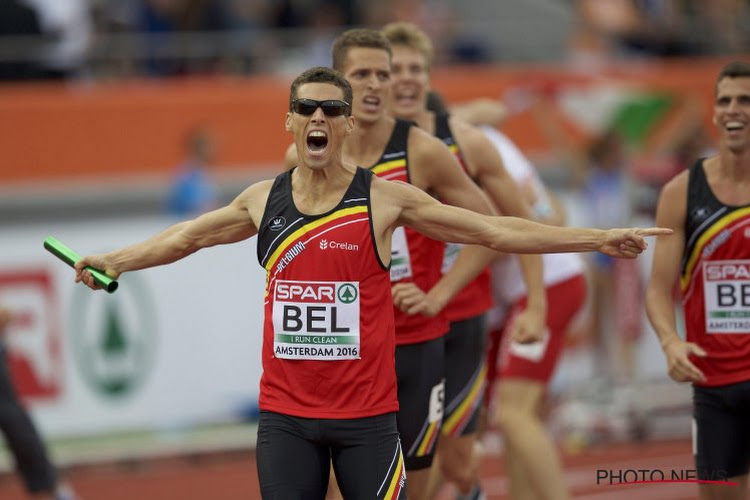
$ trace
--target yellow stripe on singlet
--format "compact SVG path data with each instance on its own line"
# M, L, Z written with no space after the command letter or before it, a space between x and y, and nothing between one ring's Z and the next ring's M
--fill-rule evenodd
M304 225L295 231L284 240L276 249L268 260L265 267L269 273L273 268L276 262L284 252L288 248L298 239L307 232L330 222L353 214L365 213L369 210L366 204L349 208L341 209L329 215L316 220Z
M708 242L710 240L728 226L740 219L746 216L750 215L750 207L745 207L733 211L713 223L700 237L693 248L680 280L681 288L684 292L689 286L690 282L690 278L693 273L696 266L700 260L703 250Z
M378 164L370 170L376 175L380 175L385 172L399 168L402 168L406 166L406 158L402 158Z

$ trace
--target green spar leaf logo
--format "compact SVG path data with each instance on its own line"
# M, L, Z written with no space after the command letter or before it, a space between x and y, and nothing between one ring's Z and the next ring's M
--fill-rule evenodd
M155 343L155 315L148 291L140 279L129 276L127 287L123 286L117 296L107 296L103 294L94 294L81 287L74 292L72 304L70 335L72 339L75 363L85 383L96 393L108 399L120 399L136 392L150 373L154 363Z
M343 303L348 304L354 302L358 296L358 292L356 287L349 283L345 283L347 284L340 285L337 292L337 296L339 300Z

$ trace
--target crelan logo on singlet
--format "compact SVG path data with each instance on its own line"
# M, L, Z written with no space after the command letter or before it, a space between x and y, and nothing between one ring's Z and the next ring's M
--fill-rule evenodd
M321 250L338 250L355 251L359 251L359 246L348 242L338 242L333 240L321 239L319 244Z

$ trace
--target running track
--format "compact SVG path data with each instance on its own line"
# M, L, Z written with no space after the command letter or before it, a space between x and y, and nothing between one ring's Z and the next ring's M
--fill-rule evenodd
M84 500L204 500L208 499L237 500L259 500L254 454L250 451L220 454L157 460L146 462L132 462L74 468L65 471L66 477ZM696 486L692 484L670 483L615 485L597 484L597 469L658 469L664 471L691 469L690 441L667 441L636 444L615 444L590 449L580 454L563 456L566 478L574 498L584 500L623 500L633 498L640 500L684 500L696 498ZM507 499L508 486L501 452L488 452L482 470L482 482L490 500ZM0 500L27 500L16 475L4 474L0 476ZM449 488L445 488L438 500L448 500L453 497Z

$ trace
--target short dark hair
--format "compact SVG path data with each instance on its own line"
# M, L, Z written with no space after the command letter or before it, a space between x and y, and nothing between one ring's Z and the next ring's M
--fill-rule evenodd
M366 28L355 28L346 31L337 37L332 46L332 67L338 71L342 71L349 49L354 48L370 48L379 49L387 52L390 60L392 53L391 45L386 37L379 31Z
M298 98L298 89L301 85L309 83L325 83L333 85L342 90L343 94L343 100L350 104L345 115L351 116L351 104L353 99L352 88L348 81L336 70L326 67L315 67L305 71L296 78L291 84L289 105L291 111L291 102Z
M717 77L715 89L718 90L718 83L725 78L732 78L745 77L750 78L750 63L739 61L734 61L725 65L719 73L718 77Z

